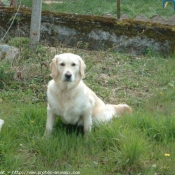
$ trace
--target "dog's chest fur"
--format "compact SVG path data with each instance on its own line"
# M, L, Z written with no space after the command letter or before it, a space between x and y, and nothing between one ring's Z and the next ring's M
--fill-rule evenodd
M89 109L87 108L90 107L92 108L93 102L85 94L86 92L79 91L79 90L75 88L74 90L68 91L62 91L52 92L52 88L50 88L48 101L50 108L53 112L55 114L61 117L62 121L66 124L75 124L79 122L82 120L82 116L85 111Z

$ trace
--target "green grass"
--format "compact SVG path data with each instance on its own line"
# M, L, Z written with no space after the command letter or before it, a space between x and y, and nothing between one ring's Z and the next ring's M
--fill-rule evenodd
M47 10L54 11L71 13L84 14L98 15L109 14L115 17L117 16L117 5L116 0L90 0L92 1L86 0L65 0L61 1L57 1L61 3L45 4L43 0L43 10ZM121 0L121 14L127 14L128 16L133 18L139 14L142 14L149 18L153 17L155 15L161 15L165 18L167 18L172 15L174 14L174 7L172 2L169 2L168 6L164 9L163 10L162 4L163 0L154 0L150 1L146 0L132 0L134 1L126 0ZM22 4L27 6L30 7L32 6L32 2L27 0L22 0Z
M85 83L92 89L107 103L128 103L133 109L133 115L120 118L116 118L113 122L93 128L88 141L84 141L82 129L70 126L63 125L59 119L55 122L53 136L48 140L43 138L46 121L46 86L49 80L49 73L48 66L55 53L41 45L34 52L26 49L28 43L25 38L19 39L15 38L10 41L11 45L17 45L21 50L21 54L19 58L12 62L1 60L0 70L0 82L3 84L0 87L0 117L5 123L0 134L0 169L9 174L13 171L24 172L31 171L62 171L71 172L76 171L84 175L110 174L127 175L143 174L148 175L152 174L171 175L175 172L175 153L174 149L175 145L175 113L174 109L175 103L175 81L174 56L164 58L151 52L144 56L133 56L110 52L100 52L57 47L57 53L68 52L72 52L78 54L83 57L87 65Z

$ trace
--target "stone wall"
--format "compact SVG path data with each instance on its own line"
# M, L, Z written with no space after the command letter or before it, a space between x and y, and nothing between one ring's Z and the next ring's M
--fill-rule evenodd
M170 53L174 53L175 49L175 25L173 25L158 23L148 20L143 20L143 18L131 19L126 18L122 18L119 20L110 16L106 17L86 15L71 14L48 12L50 11L42 11L41 32L41 41L53 46L60 44L88 49L103 50L109 50L128 53L135 54L141 54L145 53L150 50L161 53L165 55ZM29 37L31 9L25 8L21 8L14 23L7 36L6 39L7 41L9 37L18 36ZM0 13L0 37L2 38L5 32L9 26L11 21L12 17L17 10L12 7L2 8L1 6Z

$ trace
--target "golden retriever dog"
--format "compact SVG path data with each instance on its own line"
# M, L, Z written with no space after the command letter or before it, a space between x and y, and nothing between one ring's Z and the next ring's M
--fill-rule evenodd
M111 104L106 104L89 88L85 84L82 79L85 77L85 70L86 66L84 62L80 56L70 53L63 53L65 54L55 55L55 56L50 64L51 75L53 79L48 83L47 96L48 100L47 113L47 119L45 135L48 136L52 131L54 123L56 116L60 117L63 123L68 124L79 125L83 125L84 135L87 136L91 132L91 128L93 124L97 124L101 122L107 122L111 120L114 116L118 117L126 113L131 113L131 109L128 105L124 104L113 105Z

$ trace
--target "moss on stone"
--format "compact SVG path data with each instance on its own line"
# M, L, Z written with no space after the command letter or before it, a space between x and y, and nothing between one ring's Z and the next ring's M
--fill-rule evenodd
M128 37L135 37L137 36L151 38L155 40L160 42L169 41L171 45L171 52L175 52L175 26L166 25L157 23L153 23L148 21L142 21L131 19L118 20L115 18L111 17L107 17L88 15L70 14L57 12L43 11L42 10L42 15L43 19L45 17L49 18L50 22L53 24L58 24L63 23L68 27L75 29L82 33L88 33L93 30L97 29L102 28L102 30L107 31L110 33L114 33L119 36L120 35L125 35ZM27 8L20 8L19 13L20 13L22 17L22 21L29 20L31 15L31 9ZM3 7L3 13L4 11L7 17L8 17L15 13L17 9L13 7Z

